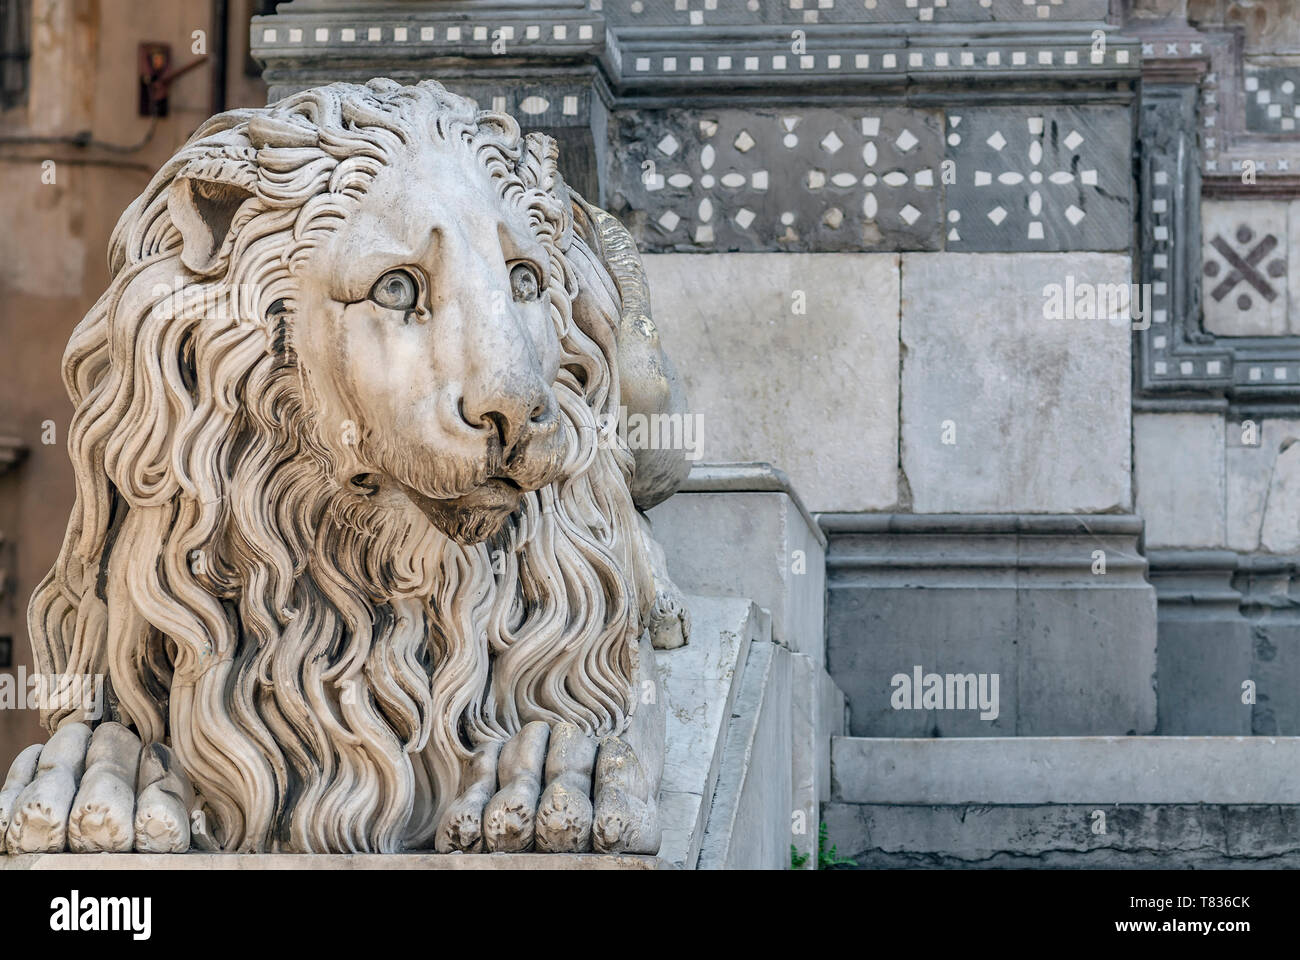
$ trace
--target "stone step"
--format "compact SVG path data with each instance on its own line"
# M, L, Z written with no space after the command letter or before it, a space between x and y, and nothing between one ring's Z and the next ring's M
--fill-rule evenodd
M932 739L835 737L832 742L832 795L823 812L833 844L864 867L995 867L1018 866L1128 867L1143 866L1189 867L1300 866L1300 737L1036 737Z
M697 865L726 756L729 735L752 645L771 646L771 617L747 599L687 595L686 601L692 618L692 640L683 648L656 652L656 663L668 700L664 775L659 796L661 819L664 830L660 856L678 867L693 868Z

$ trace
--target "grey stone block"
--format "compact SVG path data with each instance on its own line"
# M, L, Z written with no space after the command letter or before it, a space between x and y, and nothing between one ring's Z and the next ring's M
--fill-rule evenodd
M1300 804L1300 737L1138 737L1034 737L931 739L836 737L832 741L832 800L851 803L967 805L1079 803L1206 804Z
M1130 333L1126 325L1100 320L1044 320L1045 288L1051 285L1129 283L1131 266L1127 256L1077 253L1004 255L908 254L903 259L902 463L915 512L1105 512L1130 509ZM958 290L962 310L952 308Z
M1293 434L1284 440L1274 461L1261 527L1261 546L1268 552L1278 554L1300 554L1300 442Z
M1255 556L1239 558L1235 585L1243 594L1242 611L1250 624L1254 658L1252 676L1257 685L1251 732L1266 736L1292 736L1300 734L1300 557L1278 558Z
M1300 505L1296 492L1300 470L1296 451L1300 449L1300 420L1264 419L1229 422L1225 425L1226 544L1230 549L1247 552L1261 551L1282 554L1300 553Z
M685 384L690 412L701 417L703 461L765 461L782 466L811 510L871 510L894 506L898 497L898 257L890 254L722 254L714 255L649 255L644 258L656 324Z
M1222 547L1225 541L1224 423L1223 416L1211 413L1135 414L1134 419L1134 476L1137 498L1137 511L1146 522L1146 544L1150 547Z
M1151 580L1157 591L1159 620L1157 697L1159 710L1158 732L1165 735L1247 735L1252 733L1252 705L1243 701L1243 682L1255 679L1250 625L1240 611L1241 594L1231 586L1238 562L1235 554L1225 551L1150 551Z
M1300 733L1300 563L1296 558L1236 554L1230 551L1155 550L1150 553L1152 579L1159 596L1159 651L1158 696L1161 734L1251 734L1262 736L1292 736Z
M1235 421L1226 425L1225 480L1227 543L1234 550L1280 554L1300 554L1300 420L1267 419Z
M807 656L819 665L824 664L825 539L782 472L764 464L698 464L679 493L649 512L656 537L663 546L671 577L687 593L752 598L772 614L774 639Z
M821 522L828 535L828 670L850 701L850 731L856 736L962 737L1151 733L1156 726L1156 608L1154 591L1144 578L1146 564L1136 547L1141 524L1134 516L1014 516L822 515ZM896 699L895 676L910 677L918 665L924 674L976 676L998 677L997 717L983 720L978 709L899 709L913 705Z

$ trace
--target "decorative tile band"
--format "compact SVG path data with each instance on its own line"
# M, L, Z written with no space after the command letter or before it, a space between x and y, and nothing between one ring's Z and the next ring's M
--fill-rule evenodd
M922 25L949 23L1100 21L1107 17L1107 0L588 0L588 10L601 13L615 26L653 26L702 27L743 24L785 24L850 23L857 24L894 23Z
M314 24L304 17L299 26L254 24L252 32L253 52L257 54L313 45L436 44L440 46L481 46L484 53L503 52L512 45L567 44L588 47L604 40L604 22L529 22L525 20L487 23L475 22L363 21L353 25L340 25L334 22Z
M703 45L641 52L631 43L622 54L624 79L638 79L657 76L779 77L795 75L831 78L867 74L886 75L899 78L920 72L964 74L1017 71L1042 81L1044 72L1063 68L1071 72L1100 68L1136 68L1139 59L1133 48L1118 43L1101 50L1082 43L1034 43L1030 42L989 44L933 43L912 39L888 46L875 39L870 46L820 42L812 53L737 51L735 45Z
M954 250L981 251L1125 250L1130 242L1129 113L1121 107L933 109L846 109L639 111L621 116L613 145L612 204L647 250L742 251Z

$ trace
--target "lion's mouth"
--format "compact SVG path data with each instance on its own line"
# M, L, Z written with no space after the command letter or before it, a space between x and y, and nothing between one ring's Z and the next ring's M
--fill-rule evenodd
M511 478L502 476L489 477L485 482L462 496L445 502L454 508L469 509L499 509L508 506L511 511L517 506L520 497L524 491L520 484Z
M516 509L525 490L520 484L510 477L491 477L465 494L451 499L438 499L430 497L406 485L401 485L404 492L434 525L460 543L478 542L494 534Z

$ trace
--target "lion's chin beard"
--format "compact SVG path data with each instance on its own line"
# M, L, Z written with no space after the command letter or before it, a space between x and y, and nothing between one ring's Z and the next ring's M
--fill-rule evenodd
M454 499L434 499L403 484L403 489L412 501L436 527L457 543L471 545L488 539L500 531L518 507L523 490L516 482L503 478L491 478L466 494Z

